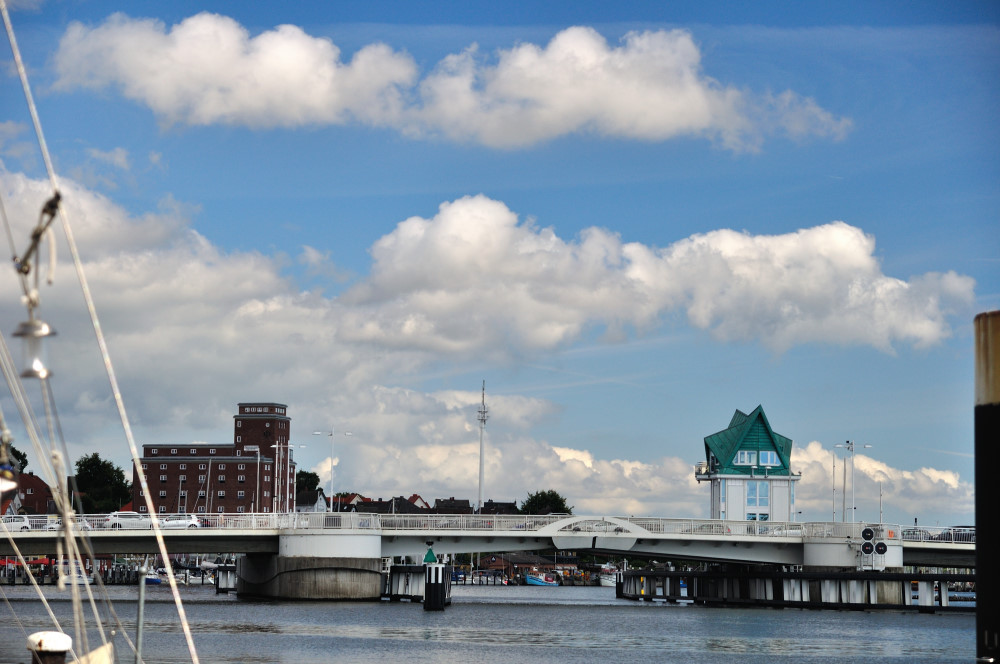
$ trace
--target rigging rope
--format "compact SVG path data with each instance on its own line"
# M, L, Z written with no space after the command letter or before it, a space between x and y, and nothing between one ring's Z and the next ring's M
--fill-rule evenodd
M136 468L141 468L140 458L106 342L99 320L67 214L63 208L59 206L58 213L69 247L70 252L90 317L132 458ZM6 0L0 0L0 8L25 96L35 129L36 135L54 194L58 195L59 190L58 181L46 143L24 66L10 19ZM192 663L200 664L172 566L167 566L167 576ZM168 553L158 518L153 508L152 499L144 473L138 473L140 483L151 517L154 535L163 560L168 560Z

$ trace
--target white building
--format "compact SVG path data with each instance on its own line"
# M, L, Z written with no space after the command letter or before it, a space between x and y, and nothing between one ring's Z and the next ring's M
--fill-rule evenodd
M697 481L709 481L711 489L711 518L729 520L795 521L795 485L801 478L801 474L793 474L790 467L792 440L773 431L760 405L749 415L737 410L727 428L704 438L706 460L696 465L695 474Z

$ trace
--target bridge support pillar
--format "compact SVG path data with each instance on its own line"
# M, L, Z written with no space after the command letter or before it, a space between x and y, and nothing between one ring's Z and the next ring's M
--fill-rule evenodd
M289 599L322 600L379 600L381 595L381 538L379 534L354 534L339 533L328 535L280 535L278 554L251 554L237 559L237 594L244 595Z

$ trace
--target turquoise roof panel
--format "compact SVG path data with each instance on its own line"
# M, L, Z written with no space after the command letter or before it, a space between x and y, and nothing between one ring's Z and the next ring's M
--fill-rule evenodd
M705 437L706 460L711 461L711 455L715 456L717 463L712 472L728 474L750 474L753 467L746 465L735 465L735 458L738 451L744 450L756 452L758 460L761 451L773 451L777 453L781 466L768 468L769 474L786 475L790 474L790 457L793 441L789 438L774 432L761 405L748 415L736 409L728 428Z

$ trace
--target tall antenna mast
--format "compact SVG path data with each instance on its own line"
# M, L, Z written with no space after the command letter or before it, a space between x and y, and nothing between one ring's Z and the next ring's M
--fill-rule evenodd
M485 379L482 386L482 398L481 407L478 411L477 418L480 424L480 442L479 465L479 489L477 513L481 513L484 502L484 495L483 491L484 485L484 431L488 415L488 411L485 402Z

